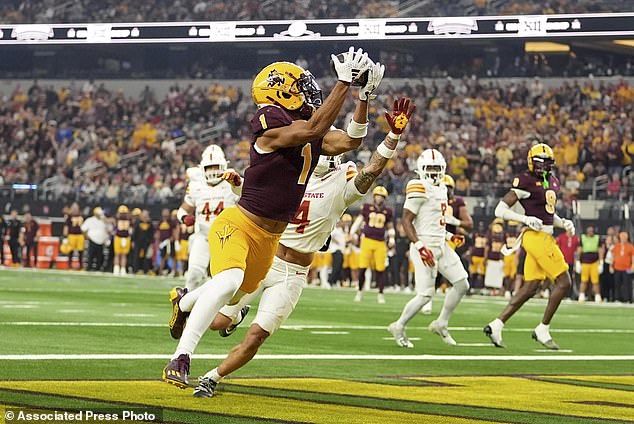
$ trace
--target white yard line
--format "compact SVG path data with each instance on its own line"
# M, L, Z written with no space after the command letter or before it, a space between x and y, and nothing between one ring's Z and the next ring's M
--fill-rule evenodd
M101 327L163 327L168 324L162 323L99 322L55 322L8 321L4 322L0 322L0 326L6 325L9 326L78 326ZM339 330L343 331L350 330L386 330L388 326L369 326L361 325L357 326L335 325L284 325L280 328L288 330ZM618 334L634 334L634 329L551 329L550 331L556 333L595 333ZM448 327L452 331L482 331L482 327ZM505 328L503 332L529 332L534 330L534 328ZM408 327L409 330L427 330L427 327ZM142 314L138 314L134 316L147 316Z
M267 360L404 360L433 361L437 360L468 361L482 360L491 361L542 361L546 360L563 361L634 361L634 355L520 355L516 356L508 355L357 355L335 354L283 354L277 355L269 354L267 355L256 355L254 359ZM25 355L0 355L0 360L12 360L16 361L29 360L35 361L52 360L168 360L172 356L168 354L41 354L35 355L27 354ZM193 355L193 359L224 359L227 354L202 354L200 355Z

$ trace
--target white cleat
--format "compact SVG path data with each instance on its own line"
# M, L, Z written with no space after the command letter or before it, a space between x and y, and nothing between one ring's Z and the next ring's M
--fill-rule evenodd
M489 338L493 344L497 347L501 348L505 348L506 346L502 339L502 333L503 325L499 325L498 320L495 320L490 323L484 327L483 331Z
M377 303L380 304L384 304L386 303L384 295L382 293L378 293L377 298Z
M540 343L548 349L553 350L559 350L558 344L553 340L548 328L544 328L542 325L538 325L533 332L531 336L534 340Z
M355 296L354 301L355 302L361 302L363 297L363 292L359 290L358 290Z
M431 300L425 304L422 308L421 310L423 315L431 315L432 313L432 300Z
M397 322L394 322L389 325L387 329L392 335L397 345L401 347L408 348L412 348L415 346L409 340L406 335L403 326L399 326Z
M600 294L595 294L594 299L595 303L602 303L602 299Z
M450 334L447 327L439 325L438 321L434 320L430 324L428 328L431 332L440 336L444 343L452 346L456 346L457 344Z

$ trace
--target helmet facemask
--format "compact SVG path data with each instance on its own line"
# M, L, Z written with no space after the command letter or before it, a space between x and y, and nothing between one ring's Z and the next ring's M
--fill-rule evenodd
M439 185L443 178L445 174L446 165L441 165L436 164L434 165L423 165L419 171L419 174L421 178L426 180L434 185Z
M227 163L223 164L215 164L204 166L203 170L205 177L207 183L211 185L216 185L221 182L221 177L225 172L227 168Z
M304 97L304 103L297 111L300 117L305 120L309 120L312 115L323 103L322 92L314 76L309 71L305 71L295 82L297 89Z
M552 158L548 157L532 157L533 173L537 176L543 179L542 184L544 188L549 189L549 177L552 173L554 166L554 162Z
M320 178L324 177L335 170L341 163L341 155L331 156L327 156L321 155L317 164L312 174Z

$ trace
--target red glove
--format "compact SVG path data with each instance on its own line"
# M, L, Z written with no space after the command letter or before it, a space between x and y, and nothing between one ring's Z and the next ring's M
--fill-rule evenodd
M394 100L393 110L392 114L385 112L385 117L393 134L398 135L402 134L410 119L412 114L416 108L415 104L410 106L410 99L403 97L399 100Z
M426 266L431 267L435 266L435 262L433 252L424 246L417 250L419 251L421 258L423 262Z
M463 246L465 243L465 238L463 235L455 234L453 235L452 235L450 240L456 247L457 248Z
M231 185L235 187L239 187L242 183L242 179L239 174L235 171L231 170L232 171L226 171L221 177L222 180L224 180L228 181Z
M182 220L183 224L184 224L188 227L193 226L195 222L195 216L191 215L185 215Z

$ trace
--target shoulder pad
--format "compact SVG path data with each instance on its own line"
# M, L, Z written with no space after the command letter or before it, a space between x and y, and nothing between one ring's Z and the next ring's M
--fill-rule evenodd
M419 179L414 179L409 181L406 187L406 197L419 197L426 196L428 189L427 184L423 181Z
M293 120L291 116L286 111L279 107L271 105L265 106L259 109L251 120L250 125L251 132L255 135L259 135L260 134L268 129L283 127L291 124Z

